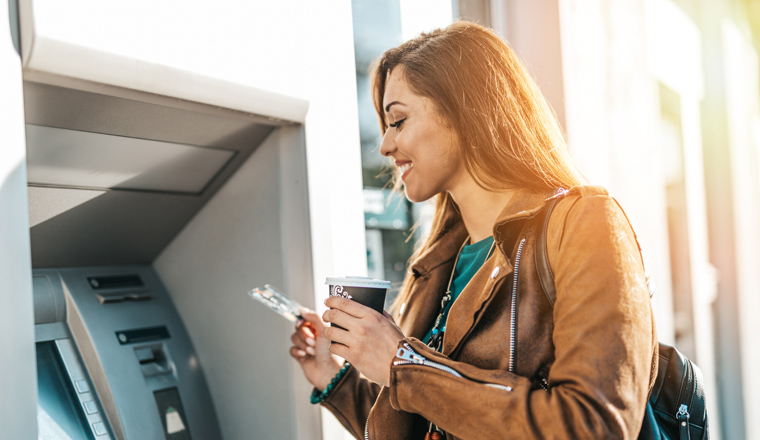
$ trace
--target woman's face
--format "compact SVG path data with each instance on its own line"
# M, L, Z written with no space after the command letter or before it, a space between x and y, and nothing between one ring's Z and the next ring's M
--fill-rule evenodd
M407 198L414 202L424 201L444 191L454 191L466 174L455 145L456 139L455 133L436 112L434 104L430 99L416 95L409 88L403 74L403 67L399 66L394 69L387 80L383 102L387 121L390 126L384 135L380 150L382 155L392 158L403 182Z

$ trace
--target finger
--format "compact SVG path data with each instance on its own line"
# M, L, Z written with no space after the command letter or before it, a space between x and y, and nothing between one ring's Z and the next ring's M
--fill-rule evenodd
M302 319L301 318L300 323L301 330L302 328L305 333L309 333L312 338L316 336L317 332L317 329L315 325L308 321Z
M350 331L355 328L359 320L359 319L342 311L338 309L328 309L323 315L322 319L326 322L342 327L348 331Z
M305 339L303 339L299 332L298 332L291 334L291 341L294 346L301 350L306 350L306 349L309 345Z
M334 343L330 345L330 352L335 355L339 356L347 360L350 360L346 357L349 355L349 348L346 346L342 344L338 343Z
M314 325L309 322L302 319L298 322L297 327L296 334L309 345L315 345L315 340L318 333L315 328Z
M335 326L331 326L326 328L324 334L332 343L336 343L345 345L349 345L352 341L351 336L348 331Z
M290 356L299 361L299 363L307 359L307 353L302 350L301 350L296 347L291 347L289 351Z
M341 310L348 314L360 319L377 312L368 307L346 298L333 296L328 298L325 302L325 305L330 308Z
M301 308L300 311L301 316L305 322L311 323L316 330L316 333L320 333L324 331L325 325L318 314L314 311L306 308ZM306 324L304 323L299 327L303 328Z
M300 357L314 356L316 353L315 349L312 347L308 346L303 349L302 349L298 347L292 347L291 350L295 349L294 354Z

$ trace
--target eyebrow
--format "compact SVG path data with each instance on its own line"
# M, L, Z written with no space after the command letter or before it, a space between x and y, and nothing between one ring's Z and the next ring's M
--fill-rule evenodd
M397 101L394 101L390 103L385 107L385 111L388 112L391 106L395 105L396 104L405 105L401 102Z

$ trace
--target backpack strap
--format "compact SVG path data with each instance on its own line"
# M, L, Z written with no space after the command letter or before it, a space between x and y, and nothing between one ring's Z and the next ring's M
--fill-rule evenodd
M549 220L552 212L558 201L568 194L567 190L559 188L554 195L547 199L546 205L542 212L536 218L536 222L540 222L538 232L535 255L535 260L540 282L548 301L553 309L556 299L556 292L554 276L549 263L547 247L547 232ZM613 198L631 227L639 252L642 264L644 263L641 247L627 215L617 200ZM656 293L656 286L651 277L647 275L646 280L647 287L649 291L650 298Z
M552 211L560 199L569 192L560 188L547 202L546 206L536 220L540 225L535 254L535 260L540 282L549 303L553 308L556 298L556 291L553 273L549 263L547 247L547 233L548 225Z

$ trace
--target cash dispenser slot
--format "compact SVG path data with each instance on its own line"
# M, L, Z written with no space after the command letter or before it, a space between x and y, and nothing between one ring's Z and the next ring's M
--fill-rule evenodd
M147 342L170 338L169 332L166 326L158 326L149 328L133 329L114 332L121 345L136 343Z
M97 292L96 296L100 304L106 304L117 303L127 301L143 301L153 299L153 294L144 288L143 282L139 275L133 274L127 275L87 277L87 280L91 288Z
M100 293L96 294L98 301L102 304L116 303L120 302L129 301L144 301L152 299L153 295L149 292L115 292L111 293Z
M147 346L134 347L135 355L140 365L143 376L147 378L157 376L169 374L173 374L172 362L169 357L166 348L160 343Z
M131 289L144 287L144 284L139 275L132 274L130 275L104 276L90 277L87 278L89 284L94 290L115 289L122 289L127 288Z

